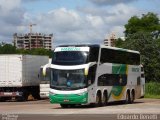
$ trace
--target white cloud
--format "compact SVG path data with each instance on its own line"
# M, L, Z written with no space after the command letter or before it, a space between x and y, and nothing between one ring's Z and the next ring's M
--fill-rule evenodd
M48 34L53 33L54 37L54 44L67 44L71 43L75 44L80 43L102 43L104 38L106 34L110 34L112 32L116 32L117 36L120 37L123 35L123 30L124 30L123 26L126 22L127 24L127 20L132 14L129 13L135 13L136 11L134 8L127 6L123 4L119 4L115 6L110 8L110 10L107 10L107 8L100 9L90 8L88 12L86 8L83 12L83 9L74 10L63 8L56 9L52 10L47 13L32 14L27 12L28 11L22 12L22 10L20 9L15 9L15 13L12 15L16 15L16 17L12 16L12 19L6 19L8 20L12 20L7 22L3 20L0 20L0 25L2 21L5 25L5 29L3 33L8 33L12 34L16 32L19 33L25 33L29 31L29 29L27 25L30 23L36 23L37 25L33 27L33 32L37 32L48 33ZM6 26L9 24L13 23L13 21L18 21L18 23L17 23L12 26ZM105 10L105 15L104 13Z
M79 28L77 27L80 27L81 16L80 18L79 14L75 13L77 12L72 10L68 10L65 8L61 8L59 9L58 9L51 11L47 14L46 15L47 18L50 18L47 20L49 20L48 22L54 27L58 29L58 30L63 32L69 30L74 30ZM43 17L40 18L44 19Z
M81 16L80 13L74 10L68 10L65 8L61 8L59 9L58 9L48 12L48 14L40 14L37 18L37 22L36 31L49 33L53 33L55 37L55 44L60 44L65 43L63 44L70 43L76 43L74 44L81 43L90 43L98 38L99 38L100 34L97 34L100 32L96 32L98 27L101 25L103 25L103 23L102 19L98 16L93 16L89 15Z
M1 41L5 41L7 42L12 40L13 39L12 37L13 33L15 33L17 29L17 26L22 23L23 19L24 10L22 9L20 5L21 5L21 0L1 0L0 3L0 27L1 25L0 34L0 43Z
M6 15L6 12L9 12L14 9L20 7L21 1L22 0L1 0L0 3L0 7L4 14L5 13Z
M91 24L94 28L98 28L104 25L104 21L103 21L102 17L98 16L87 15L86 17L89 23L91 23Z
M13 38L12 37L13 33L17 32L18 33L24 33L29 32L29 23L34 23L38 25L34 26L33 27L33 32L37 32L48 33L48 34L53 33L54 37L54 45L62 44L66 44L89 43L103 43L103 38L104 40L105 36L111 34L112 32L116 34L117 38L123 36L124 26L127 22L130 17L134 15L140 14L142 13L138 11L138 9L127 4L127 5L122 3L118 4L108 7L103 7L89 6L81 8L75 9L68 9L64 7L55 9L52 10L47 13L37 13L39 14L34 13L30 13L21 7L21 2L23 1L17 0L1 0L0 5L0 24L2 29L0 29L0 41L5 39L8 40L10 36L10 42ZM7 11L3 16L3 10L7 10ZM8 2L9 6L5 5L5 1Z
M109 24L116 25L123 25L127 23L128 19L132 16L136 15L139 11L137 9L130 6L128 6L124 4L120 4L116 5L110 9L109 14L112 14L108 16L105 16L105 19L108 24L111 23Z
M138 1L136 0L88 0L97 5L103 6L108 5L113 5L121 3L127 3L135 1Z
M124 27L125 26L115 26L111 28L110 33L114 33L115 35L118 34L119 36L117 37L123 37L123 32L121 32L125 30Z

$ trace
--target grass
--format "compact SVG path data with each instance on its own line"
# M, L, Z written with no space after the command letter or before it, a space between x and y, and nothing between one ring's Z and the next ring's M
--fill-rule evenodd
M145 94L145 96L143 97L147 98L151 98L160 99L160 95L157 95Z
M160 99L160 83L156 82L148 82L150 83L146 83L145 86L145 98L153 98Z

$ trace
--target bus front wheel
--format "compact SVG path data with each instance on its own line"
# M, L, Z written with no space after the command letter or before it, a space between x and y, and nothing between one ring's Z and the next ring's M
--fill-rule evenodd
M126 97L125 103L128 104L132 101L131 100L129 90L128 92L127 90Z
M59 105L63 108L73 108L77 105L73 104L61 104Z
M98 107L102 106L101 93L99 93L101 92L97 93L96 97L96 101L95 106Z
M68 108L70 106L67 104L61 104L59 105L63 108Z

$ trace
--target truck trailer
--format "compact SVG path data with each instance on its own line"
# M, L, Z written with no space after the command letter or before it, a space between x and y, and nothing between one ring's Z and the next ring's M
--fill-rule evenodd
M0 55L0 101L4 101L9 99L14 98L19 101L23 101L28 100L29 95L30 96L34 97L34 99L39 99L39 86L40 82L39 77L39 68L43 65L47 63L49 59L48 56L30 55L19 55L16 54L12 55Z

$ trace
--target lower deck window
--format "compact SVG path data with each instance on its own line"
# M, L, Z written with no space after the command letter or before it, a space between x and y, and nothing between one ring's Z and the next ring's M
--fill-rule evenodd
M125 74L104 74L98 77L98 86L125 86L127 83L127 75Z

